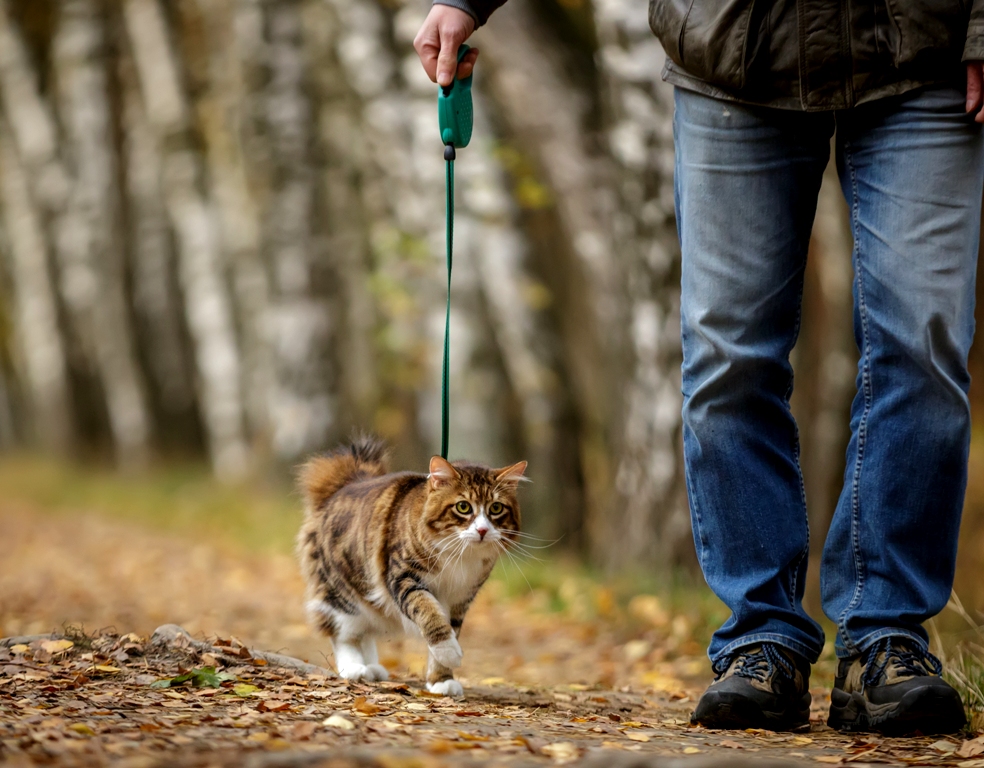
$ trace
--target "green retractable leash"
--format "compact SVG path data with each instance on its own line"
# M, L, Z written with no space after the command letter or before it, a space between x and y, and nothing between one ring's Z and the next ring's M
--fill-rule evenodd
M459 80L455 72L451 85L440 88L438 95L439 126L442 141L445 145L444 156L446 164L446 240L447 286L447 301L443 364L442 391L442 441L441 456L448 459L449 429L449 356L454 203L454 163L456 156L456 149L468 146L473 130L472 76ZM460 62L470 48L462 43L456 59Z

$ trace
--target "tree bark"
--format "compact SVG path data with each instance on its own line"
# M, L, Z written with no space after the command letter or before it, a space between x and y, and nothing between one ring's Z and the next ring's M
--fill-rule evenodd
M273 450L281 459L290 460L314 449L324 447L336 421L330 353L333 327L332 310L326 290L333 272L328 268L316 219L318 165L312 128L316 107L309 98L303 33L302 0L267 0L261 4L264 22L267 82L262 97L262 117L269 146L270 184L263 232L265 252L273 280L267 329L273 350L275 382L270 414Z
M613 244L606 220L610 182L604 160L588 152L587 123L593 95L570 80L563 47L534 14L529 3L514 2L501 9L490 22L488 36L481 39L489 93L495 98L507 134L513 139L521 157L530 157L530 166L516 180L521 205L525 205L534 267L552 295L559 346L557 374L563 389L554 395L558 402L556 466L562 469L558 482L559 510L557 531L570 546L591 552L598 560L611 538L610 517L613 507L611 486L614 470L611 424L617 401L612 395L619 376L619 359L623 336L618 319L622 276L613 255ZM538 187L548 190L547 194L530 194ZM515 164L521 168L527 163L520 158Z
M232 3L227 0L195 0L208 39L207 62L207 89L199 101L211 196L216 205L224 260L231 274L242 356L244 403L254 444L268 445L274 427L271 410L275 389L274 361L269 330L271 284L262 258L261 205L267 194L264 163L269 154L256 113L262 108L263 61L265 54L262 4L256 0Z
M0 117L0 198L9 248L9 270L13 291L13 321L16 342L14 361L26 390L31 413L30 424L37 443L44 449L63 454L69 450L73 438L70 392L64 346L60 332L56 293L49 268L47 246L42 226L42 216L34 204L27 175L5 121ZM5 29L0 25L0 56L9 49ZM16 102L9 107L17 108L15 95L7 91L7 98Z
M178 243L179 273L188 327L194 343L201 408L213 466L218 476L230 479L245 476L248 470L249 451L245 440L239 357L233 315L221 262L220 250L205 189L204 170L193 143L190 109L182 87L179 67L159 0L125 0L124 17L149 122L154 130L163 161L162 182L169 216Z
M167 211L161 186L162 160L155 136L146 116L132 57L124 53L119 64L121 89L123 138L122 146L127 210L130 271L132 283L132 299L143 356L160 417L157 432L164 442L187 440L189 430L181 428L195 411L194 373L183 332L181 299L176 278L175 257Z
M615 162L618 193L614 221L616 249L627 275L631 361L622 397L627 406L621 415L619 461L615 484L619 511L613 527L619 534L606 545L606 561L613 565L621 559L662 568L695 564L683 472L681 428L679 297L679 255L673 196L672 88L659 78L665 56L635 4L622 0L595 5L595 21L599 45L597 58L608 112L605 126L609 153Z
M377 352L374 338L378 317L371 290L372 268L367 218L361 194L367 169L362 133L360 101L347 81L346 73L335 50L338 42L338 21L329 4L321 0L315 0L304 5L305 43L317 109L315 121L324 164L320 182L327 236L326 249L338 280L336 291L338 329L334 336L337 375L338 433L343 434L373 423L380 404L380 387Z
M119 212L121 204L108 82L105 61L104 21L93 0L60 0L60 22L53 44L54 70L71 188L56 234L64 295L85 347L89 350L102 383L118 462L125 466L143 466L149 458L150 420L141 373L136 358L125 293L123 246Z

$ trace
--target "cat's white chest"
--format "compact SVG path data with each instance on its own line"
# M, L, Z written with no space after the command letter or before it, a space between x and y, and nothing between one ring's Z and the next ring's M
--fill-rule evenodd
M477 555L473 557L464 557L444 563L441 568L432 578L431 591L447 609L473 597L478 585L483 581L494 563L494 558L489 559Z

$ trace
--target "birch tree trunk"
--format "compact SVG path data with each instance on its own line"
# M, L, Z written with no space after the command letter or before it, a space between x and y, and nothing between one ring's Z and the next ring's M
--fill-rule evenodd
M614 216L617 252L626 269L632 360L622 397L628 406L621 416L619 462L615 485L619 500L613 528L618 531L618 544L606 545L607 562L613 565L623 558L665 569L695 562L683 474L681 426L679 296L679 255L673 197L672 87L660 80L664 54L648 26L646 15L637 4L623 0L602 0L593 7L599 46L597 57L607 109L606 129L609 152L617 167L617 210Z
M255 114L263 109L262 89L265 76L263 65L266 49L263 33L263 10L258 0L196 0L209 43L207 54L207 90L199 102L211 193L221 227L222 254L231 274L242 356L245 407L254 444L268 446L273 429L274 361L268 329L270 317L270 281L263 262L261 223L261 203L266 192L265 175L268 150L262 134L262 121Z
M0 198L9 248L9 270L13 291L13 324L15 335L14 361L25 387L31 414L30 424L39 447L58 453L67 453L72 441L72 417L67 367L59 326L56 292L49 269L47 246L42 226L42 216L35 206L26 171L18 155L13 139L4 119L0 119ZM4 28L0 25L0 57L10 50ZM16 108L16 94L6 90L6 97L15 104L4 103L6 108Z
M223 478L243 477L247 471L248 451L244 433L239 354L236 341L233 315L223 274L220 251L205 190L204 170L193 145L190 109L181 84L180 71L159 0L125 0L124 11L125 22L148 119L154 131L164 164L162 181L168 213L178 243L179 273L188 327L194 343L202 415L214 469Z
M563 50L552 33L535 17L528 2L513 1L496 13L481 41L489 90L518 149L533 159L534 177L552 193L546 204L546 234L534 239L533 249L540 275L556 300L561 362L560 376L570 394L569 428L577 449L558 458L557 467L576 466L573 476L560 476L559 489L581 488L562 502L559 531L571 545L583 545L601 560L616 536L611 524L614 500L610 492L615 466L611 425L619 411L617 393L624 334L619 318L622 276L619 263L614 259L611 231L606 222L610 212L610 180L604 160L588 153L586 134L592 96L571 81ZM543 207L545 203L529 201L531 208Z
M53 44L53 58L71 187L64 215L60 219L56 238L66 303L74 316L84 344L93 357L105 395L108 415L118 461L122 465L145 465L149 455L150 421L142 378L136 358L125 293L123 246L119 212L121 204L106 64L104 21L93 0L60 0L59 27Z
M408 38L409 24L395 30L396 39L390 33L394 20L374 0L329 0L339 26L336 49L352 91L359 100L362 129L359 145L365 161L361 198L370 226L382 343L380 364L386 375L379 383L390 406L376 416L385 433L400 435L404 454L396 459L418 462L438 450L440 419L440 356L444 327L444 156L436 130L432 89L419 80ZM458 299L452 313L452 454L487 454L488 430L482 430L487 403L478 405L463 376L473 361L475 339L473 307ZM456 275L456 297L468 292L468 274L463 270Z
M304 5L305 45L318 112L315 123L324 161L321 183L328 253L338 279L336 296L338 328L334 336L337 363L338 432L342 434L373 424L381 397L374 338L378 317L371 291L372 268L368 230L369 226L360 192L367 161L364 150L359 99L347 81L346 73L336 53L339 24L329 4L321 0L315 0Z
M133 58L124 53L119 66L122 108L124 175L128 220L128 238L133 307L152 391L161 416L158 433L164 441L186 437L181 426L196 409L193 370L183 336L181 301L176 278L175 255L171 239L169 222L161 185L162 159L142 102Z
M319 206L313 126L315 107L308 94L303 31L302 0L266 0L261 4L264 22L267 83L263 95L262 117L269 146L270 186L264 222L264 244L272 280L270 308L267 319L276 379L270 415L273 428L273 449L282 459L293 459L313 449L325 447L336 420L331 363L332 313L326 290L333 276L324 256L324 242L315 220Z

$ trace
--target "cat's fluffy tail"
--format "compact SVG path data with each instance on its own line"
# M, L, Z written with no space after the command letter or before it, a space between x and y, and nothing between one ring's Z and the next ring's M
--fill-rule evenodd
M343 486L358 480L381 476L387 473L387 447L383 441L373 436L363 435L327 454L310 459L301 468L298 475L298 485L304 496L309 510L317 509Z

